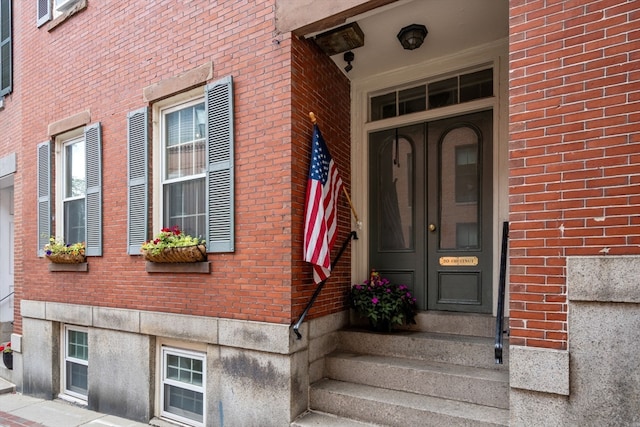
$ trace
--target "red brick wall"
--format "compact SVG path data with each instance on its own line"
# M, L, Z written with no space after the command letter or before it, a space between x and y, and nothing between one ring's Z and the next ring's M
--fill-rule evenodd
M339 170L346 188L350 193L350 88L349 81L329 58L313 42L293 39L292 122L292 157L293 183L292 187L293 290L292 301L294 318L301 314L316 288L313 284L311 265L302 261L305 199L310 157L312 126L308 113L314 112L319 127L331 154ZM344 310L346 306L346 293L350 285L350 244L332 272L308 317L312 318ZM332 256L332 262L351 230L351 212L345 195L341 194L338 206L339 210L338 235Z
M16 235L16 245L24 248L24 285L16 289L19 298L284 323L290 323L298 314L311 286L311 267L301 262L302 219L311 129L306 113L314 110L334 156L348 184L349 152L349 84L315 48L307 43L274 33L274 0L248 2L195 0L187 2L153 1L105 2L89 0L87 8L50 32L35 26L35 2L24 2L19 18L24 22L24 43L31 55L25 59L23 84L30 89L24 101L21 171L24 175L22 232ZM236 251L231 254L210 254L212 275L147 274L141 257L126 255L127 198L126 153L126 112L145 106L141 93L144 87L194 68L212 60L215 79L231 74L234 78L235 95ZM103 257L90 257L88 273L49 273L47 261L36 256L36 144L47 139L47 124L90 109L92 121L103 123ZM328 287L318 307L320 312L332 312L343 306L342 292ZM348 253L337 272L342 288L348 284ZM348 210L341 204L340 241L348 230Z
M640 2L614 0L572 1L510 0L510 164L509 193L511 230L510 235L511 344L564 349L567 345L567 307L566 256L640 254Z
M23 232L20 220L22 213L22 178L19 172L22 153L20 144L22 132L21 127L22 98L23 94L21 79L22 71L21 67L22 51L22 25L16 18L22 9L22 2L12 2L12 45L13 65L12 69L13 87L12 93L4 96L4 107L0 112L0 158L16 153L18 165L18 173L14 175L14 235L18 238ZM14 289L20 288L22 283L22 277L16 273L22 269L23 246L15 244L14 251ZM14 320L19 323L19 304L15 303L14 308ZM10 306L8 298L0 304L3 310ZM7 240L7 236L2 236L3 245ZM0 299L4 298L6 294L0 294Z

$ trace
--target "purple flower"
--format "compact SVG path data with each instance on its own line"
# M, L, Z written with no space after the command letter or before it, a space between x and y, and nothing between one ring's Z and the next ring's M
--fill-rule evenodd
M408 288L404 285L399 285L398 289L401 291L403 291L407 289Z
M393 291L389 288L387 288L386 291L386 293L390 293Z
M407 292L406 294L407 298L412 298L412 296L410 292Z
M357 285L354 287L358 290L362 290L362 286L361 285Z
M380 300L376 297L375 297L371 299L372 303L372 304L376 305L379 301Z

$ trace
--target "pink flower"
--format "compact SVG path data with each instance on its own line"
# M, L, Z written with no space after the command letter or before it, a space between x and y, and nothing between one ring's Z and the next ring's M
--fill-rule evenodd
M375 298L371 298L373 299L371 300L374 305L376 305L379 301L380 300L376 297L373 297Z

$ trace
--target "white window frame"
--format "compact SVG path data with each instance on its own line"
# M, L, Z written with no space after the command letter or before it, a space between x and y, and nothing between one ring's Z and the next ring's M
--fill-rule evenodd
M164 224L164 184L174 182L183 181L185 182L193 179L206 178L206 172L184 178L164 180L165 170L165 116L169 113L194 105L205 102L205 97L202 88L198 88L193 90L167 99L154 105L153 110L153 147L152 151L153 173L153 188L158 190L153 191L153 208L152 221L154 234L163 227L169 227L176 224Z
M89 348L89 343L88 328L84 327L69 325L64 325L62 332L61 341L63 348L61 352L61 393L60 397L64 399L76 402L83 404L87 403L89 389L88 388L89 384L87 382L87 394L85 395L69 389L67 385L67 362L87 366L87 373L89 369L88 353L87 356L87 360L79 359L68 356L69 332L78 332L87 334L87 352Z
M161 345L160 350L161 355L160 359L159 394L159 408L161 417L195 427L202 427L206 425L207 401L206 387L207 375L207 360L206 353L165 345ZM202 410L202 422L197 421L166 410L165 409L165 385L173 386L202 394L203 407ZM202 386L195 385L170 379L166 377L167 369L167 355L173 355L202 361Z
M80 142L85 144L85 154L86 152L86 142L84 139L84 128L79 128L56 137L55 144L55 192L56 190L55 205L56 218L55 227L55 236L61 238L65 235L64 225L65 221L64 214L64 201L77 200L81 199L86 200L86 188L82 197L78 197L66 199L64 195L64 190L66 178L65 175L65 146L73 143ZM64 242L68 244L79 243L77 242ZM86 225L85 223L85 237L86 235ZM85 172L85 183L87 178Z

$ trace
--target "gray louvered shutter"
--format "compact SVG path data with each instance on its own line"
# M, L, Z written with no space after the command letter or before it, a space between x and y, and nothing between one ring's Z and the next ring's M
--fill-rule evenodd
M85 127L84 133L85 143L86 190L85 203L86 256L102 256L102 198L101 196L102 178L101 145L101 127L99 122Z
M37 0L37 26L40 27L51 19L51 4L52 0Z
M1 97L11 92L12 88L12 47L11 36L12 32L11 25L11 0L0 0L0 97Z
M234 138L233 115L233 86L232 77L228 76L209 85L205 88L207 117L207 235L207 252L234 252Z
M128 254L133 255L140 254L140 248L148 237L148 112L147 107L131 112L127 115L128 128L128 238L127 242Z
M38 196L37 205L37 212L38 224L37 228L38 236L38 256L44 256L44 252L43 247L48 243L51 236L51 217L50 194L50 162L51 162L49 141L37 144L37 192Z

